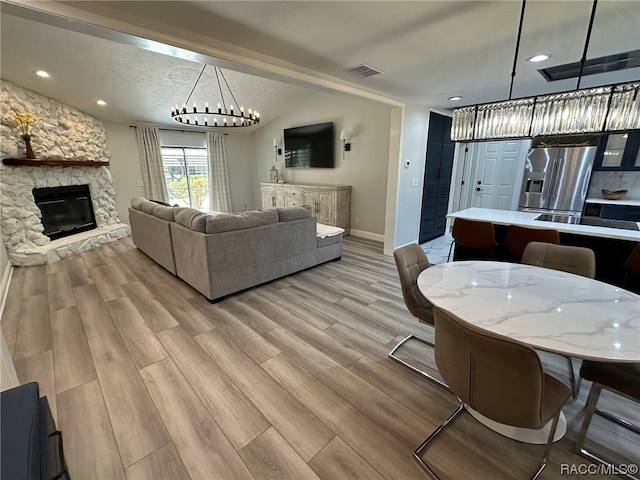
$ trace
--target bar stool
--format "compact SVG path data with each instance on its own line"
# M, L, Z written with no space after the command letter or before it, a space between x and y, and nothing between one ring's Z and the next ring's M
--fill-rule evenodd
M529 243L533 241L555 244L561 244L558 230L548 229L530 228L517 225L508 225L505 241L505 248L506 260L520 262L525 249Z
M460 257L458 251L460 247L463 251L464 260L471 259L485 260L492 257L493 251L496 245L495 233L493 224L490 222L471 220L460 218L456 218L453 225L452 232L453 241L450 247L448 258L448 262L454 245L456 246L456 252L454 252L454 261Z
M634 249L623 265L626 271L625 274L624 287L627 289L636 293L640 293L640 243Z

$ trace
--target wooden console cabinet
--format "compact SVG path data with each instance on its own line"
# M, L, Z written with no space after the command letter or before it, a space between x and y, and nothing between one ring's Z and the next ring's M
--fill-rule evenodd
M261 183L262 205L263 209L299 206L309 208L319 223L345 228L345 235L350 234L350 220L351 186L339 185L325 185Z

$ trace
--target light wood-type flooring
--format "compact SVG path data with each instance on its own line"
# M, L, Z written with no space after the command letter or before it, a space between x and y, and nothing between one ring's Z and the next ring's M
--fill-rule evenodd
M405 310L392 257L383 257L381 244L347 237L342 259L231 296L213 304L139 252L128 238L46 266L15 268L1 324L21 382L38 381L43 395L47 396L64 440L66 455L73 480L111 479L323 479L427 479L412 457L412 450L457 407L454 398L387 358L388 351L408 333L430 336L430 328L420 324ZM542 447L521 444L494 434L466 414L426 453L445 479L522 479L536 467ZM564 467L588 463L572 451L589 385L584 383L580 399L565 406L570 431L554 448L543 479L568 478ZM597 418L590 434L604 442L609 449L638 459L638 438ZM408 344L403 354L419 363L430 356L421 345ZM560 376L566 373L564 360L550 359ZM638 408L621 405L627 412L638 413ZM593 475L571 475L575 478L598 478Z

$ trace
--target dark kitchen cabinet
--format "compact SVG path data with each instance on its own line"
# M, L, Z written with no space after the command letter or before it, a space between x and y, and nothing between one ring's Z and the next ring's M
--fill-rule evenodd
M454 155L455 145L450 139L452 119L448 117L431 112L429 120L422 202L419 237L419 243L423 243L444 234L445 230Z
M594 165L594 170L603 171L627 171L640 170L640 132L632 133L620 133L605 135L601 137L599 142Z

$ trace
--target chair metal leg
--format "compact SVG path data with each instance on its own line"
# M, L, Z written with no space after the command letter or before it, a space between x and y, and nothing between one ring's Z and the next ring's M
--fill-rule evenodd
M604 411L597 408L597 404L603 387L599 384L593 382L587 401L585 415L581 429L576 440L575 448L575 452L588 459L595 462L606 465L612 465L611 461L589 450L584 447L584 442L594 413L598 414L639 434L640 434L640 427L629 422L621 418ZM621 476L634 480L638 480L640 477L634 476L630 474L621 474Z
M414 450L413 454L414 458L425 471L435 480L440 480L440 478L426 462L421 457L422 452L427 449L429 445L441 432L447 428L464 409L464 404L460 401L458 408L453 412L451 416L434 431Z
M553 441L557 427L560 416L561 410L559 409L553 419L548 438L543 458L538 469L531 478L531 480L536 480L542 472L547 465L547 464L551 449L553 445Z
M422 457L422 453L427 450L431 443L438 435L454 422L457 417L464 409L464 405L460 399L458 399L460 403L458 407L446 421L444 422L434 431L414 450L413 454L414 458L433 480L441 480L440 478L426 461ZM530 480L536 480L540 475L547 465L560 415L560 409L553 418L553 420L545 448L544 455L538 468L530 478Z
M435 348L435 344L427 340L412 334L406 337L393 348L387 356L410 370L449 392L450 392L448 385L441 380L424 371L419 369L396 356L395 353L402 345L411 340L415 340L434 348Z
M451 242L447 258L447 262L450 262L450 260L454 245L455 245L455 240L451 240L453 241Z
M576 379L575 371L574 370L572 358L568 356L564 357L567 359L570 377L570 383L572 394L573 399L577 399L581 383L580 381Z

